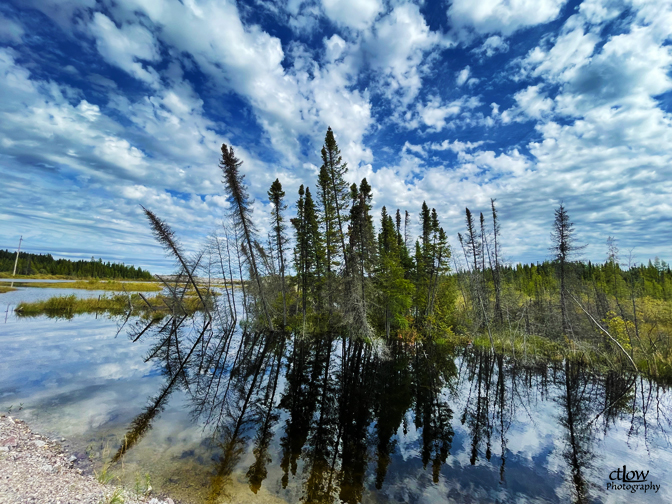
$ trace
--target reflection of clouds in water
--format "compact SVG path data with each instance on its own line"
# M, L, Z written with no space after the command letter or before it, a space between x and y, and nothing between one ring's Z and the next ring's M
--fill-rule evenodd
M504 482L500 484L501 452L499 398L479 403L489 409L485 415L476 415L478 393L473 382L462 374L452 393L442 392L422 404L434 408L432 401L444 402L454 412L449 422L454 432L452 447L436 484L432 483L432 466L440 437L423 438L424 430L415 426L415 414L426 412L410 399L405 413L407 434L403 425L392 425L388 433L396 443L381 491L374 490L377 459L376 430L373 423L368 426L368 454L362 501L464 502L467 498L474 502L565 502L573 499L572 474L565 456L567 445L566 427L559 423L563 416L563 378L556 376L542 386L532 378L530 390L523 374L513 377L519 390L512 395L511 377L506 367L505 422L506 456ZM8 331L2 335L3 352L0 356L0 395L19 391L0 403L26 401L26 413L48 432L57 432L76 440L104 439L110 433L118 439L167 379L142 360L152 342L131 343L123 334L115 339L117 321L85 316L68 321L54 321L41 317L7 325ZM208 486L212 471L217 469L217 450L209 446L210 429L192 421L188 395L176 389L163 411L152 421L151 428L125 457L126 466L155 472L162 480L177 479L181 484L192 482L191 477ZM666 437L651 430L648 445L652 450L649 460L641 432L628 439L629 415L619 418L604 438L601 420L591 434L592 449L602 457L593 462L595 469L586 469L584 477L599 488L589 487L589 496L602 502L626 503L630 494L605 494L602 487L606 469L623 465L654 470L661 487L659 494L647 497L647 502L672 502L672 485L666 490L663 475L668 474L672 459ZM298 472L285 490L281 488L282 470L279 465L282 455L280 440L285 434L287 410L280 410L280 418L270 427L268 474L256 499L278 496L292 502L303 498L308 459L305 449L298 461ZM231 475L235 495L252 500L254 495L247 489L245 474L255 460L256 415L250 409L248 441ZM292 386L289 379L280 375L276 400ZM488 461L485 454L489 427L492 458ZM477 436L478 455L472 464L473 435ZM485 369L494 370L490 393L495 391L497 366ZM431 452L426 469L421 466L427 449ZM329 393L337 394L340 388L336 378ZM469 397L469 408L464 425L461 420ZM592 401L585 405L591 411L601 409ZM470 366L483 365L484 360L472 359ZM381 395L385 400L394 401L397 395ZM322 398L318 382L315 397ZM304 383L304 393L313 385ZM197 476L184 474L190 468ZM656 416L653 407L648 416ZM314 421L320 415L312 411ZM268 376L257 383L267 383Z
M398 427L397 432L398 443L397 444L397 449L404 461L412 459L416 459L420 457L421 443L421 433L417 430L411 413L406 413L406 420L407 432L404 436L404 428L403 424Z
M144 362L142 358L148 346L142 343L131 344L123 333L115 338L118 328L118 320L92 315L79 315L70 320L51 319L44 317L17 319L8 318L8 323L3 325L2 345L4 350L0 358L0 393L5 390L13 393L1 402L24 403L24 416L35 422L37 427L69 437L83 436L110 423L123 424L129 421L146 402L148 396L154 393L161 378L145 379L152 369L152 364ZM31 292L33 298L49 297L61 289L31 289L20 293ZM77 291L79 297L95 297L100 293L93 291Z

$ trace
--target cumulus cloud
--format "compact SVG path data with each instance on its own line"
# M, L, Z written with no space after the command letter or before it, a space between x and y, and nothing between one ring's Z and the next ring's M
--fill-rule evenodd
M476 53L485 57L490 57L498 53L506 53L509 49L509 45L504 38L498 35L492 35L485 40L481 45L472 51Z
M480 35L497 33L508 36L521 29L551 21L557 17L566 0L491 0L479 2L474 2L470 0L453 0L448 10L448 17L453 29L464 34L473 31Z
M417 5L406 3L396 7L379 21L365 37L363 47L368 56L371 67L384 77L384 92L387 97L396 99L402 107L409 105L417 96L422 86L423 69L421 65L426 53L450 44L439 33L431 31Z
M466 67L459 72L458 72L456 80L456 84L461 87L469 79L470 73L470 66L466 66Z
M379 0L322 0L322 5L327 16L335 23L357 30L362 30L369 27L383 8L383 3Z
M96 38L96 42L99 53L110 63L126 71L138 79L151 84L157 85L158 75L154 69L146 66L141 62L157 62L160 58L156 41L151 33L145 28L137 24L123 25L120 29L104 14L98 12L93 15L92 23L88 26L92 35Z

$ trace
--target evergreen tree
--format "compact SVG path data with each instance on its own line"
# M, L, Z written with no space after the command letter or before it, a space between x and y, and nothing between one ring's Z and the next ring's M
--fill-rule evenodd
M560 299L563 333L567 335L571 334L571 327L569 323L566 304L567 292L567 281L568 265L573 255L582 247L577 247L575 240L575 232L574 225L571 221L563 203L555 210L555 217L551 234L552 244L551 250L559 266L560 286Z
M239 169L243 162L235 157L233 148L223 143L221 148L222 158L219 165L224 175L224 185L228 193L228 199L231 205L234 225L240 232L243 239L241 250L249 263L251 274L257 285L264 314L269 328L273 330L273 325L265 297L255 254L255 247L253 243L256 237L256 228L252 220L252 204L244 184L244 175L241 175Z
M399 251L398 234L391 216L387 214L386 207L383 207L381 215L381 231L378 238L379 248L379 257L377 275L377 285L384 309L383 319L385 334L389 339L392 326L398 329L406 328L408 323L405 317L412 304L414 288L412 283L404 277L404 270L401 264Z
M283 327L287 326L287 310L286 297L285 274L284 250L287 239L285 235L285 227L283 213L286 207L283 199L285 195L280 180L276 178L267 194L273 206L271 213L273 224L273 229L281 279L282 298L283 306Z
M325 253L321 234L320 234L317 211L309 188L306 188L305 210L306 236L306 267L309 283L309 292L312 300L317 310L321 310L322 305L321 301L322 279L324 275L324 257Z
M344 177L347 172L347 164L343 161L332 130L329 126L325 138L325 142L321 152L323 163L321 167L325 169L326 183L329 189L328 193L336 217L336 221L338 226L335 230L336 237L341 246L341 252L344 262L347 262L344 229L346 225L344 211L347 207L347 201L349 193L349 187Z
M480 244L477 229L470 211L467 207L465 211L467 228L466 245L473 258L473 273L477 272L479 269L479 263L478 259L480 254Z
M500 267L499 244L499 240L500 226L495 205L495 199L491 199L491 203L493 226L493 243L494 247L493 254L493 277L495 289L495 313L498 321L501 325L503 322L503 314L501 302L501 282Z

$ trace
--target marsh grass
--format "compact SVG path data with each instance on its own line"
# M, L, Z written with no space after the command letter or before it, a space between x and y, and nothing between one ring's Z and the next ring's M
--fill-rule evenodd
M123 282L111 280L100 280L92 279L90 280L81 280L70 282L60 282L56 283L48 282L36 282L26 283L16 282L15 285L19 287L44 288L65 288L89 290L97 290L139 292L154 292L162 290L162 285L154 282Z
M0 294L3 293L4 293L17 290L18 289L9 286L1 285L0 286Z
M73 294L68 296L57 296L41 301L20 303L15 310L19 317L34 317L44 315L55 318L71 318L75 315L89 313L95 313L113 315L125 315L130 311L144 318L159 319L171 312L172 299L161 294L143 299L139 294L115 294L110 296L104 295L97 298L82 299ZM197 311L200 306L199 300L191 296L184 296L184 308L189 312Z

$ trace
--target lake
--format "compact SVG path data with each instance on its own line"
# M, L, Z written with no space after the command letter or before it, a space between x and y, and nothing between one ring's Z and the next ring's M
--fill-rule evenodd
M38 432L67 439L67 447L99 468L113 460L110 471L128 485L148 473L154 490L186 503L245 502L445 503L672 502L672 400L667 388L638 377L596 373L578 363L525 364L509 357L433 344L410 345L400 341L370 345L326 336L316 339L224 331L199 339L199 321L185 321L181 339L163 340L159 325L134 343L130 338L144 323L92 314L66 319L16 317L12 308L21 300L32 301L56 295L99 296L99 291L24 288L0 295L0 410L26 420Z

